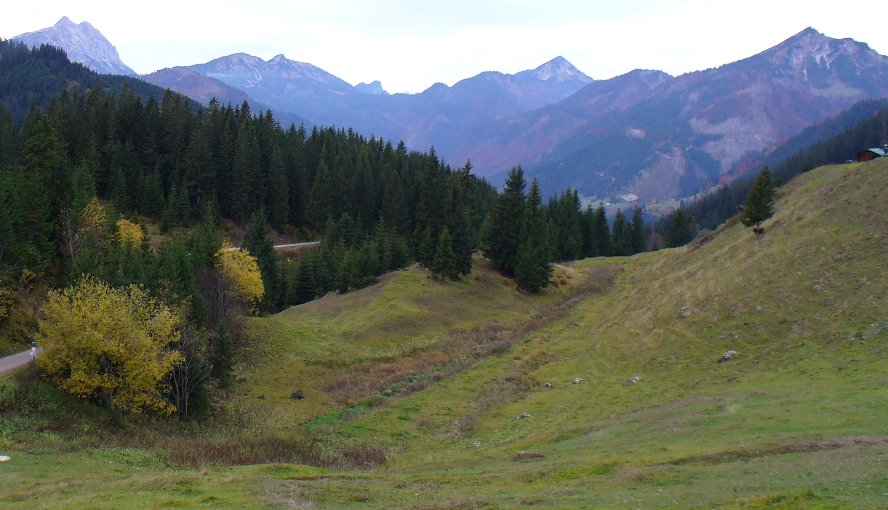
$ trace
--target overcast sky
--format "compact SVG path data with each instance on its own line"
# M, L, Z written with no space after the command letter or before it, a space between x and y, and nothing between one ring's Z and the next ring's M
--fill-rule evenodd
M202 5L198 2L159 0L145 3L45 0L36 3L1 0L0 37L6 39L55 24L64 14L75 22L89 21L116 46L123 61L141 74L166 67L201 63L236 52L246 52L267 59L281 53L294 60L312 63L353 84L379 79L389 92L420 92L436 82L452 83L490 69L510 73L535 67L560 54L593 78L606 79L637 68L658 69L674 75L721 65L761 52L811 25L828 36L863 41L884 55L888 52L888 33L882 20L885 8L880 2L861 0L747 0L741 1L695 0L576 0L488 0L450 0L437 2L413 0L216 1Z

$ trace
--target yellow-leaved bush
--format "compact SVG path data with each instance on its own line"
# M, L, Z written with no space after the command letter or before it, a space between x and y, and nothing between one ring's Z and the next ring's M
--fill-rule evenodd
M119 219L116 223L120 243L125 246L139 247L142 243L144 238L144 233L141 226L125 219Z
M175 365L182 362L182 355L171 347L179 341L181 318L167 307L150 296L140 287L133 285L123 288L115 288L92 276L83 276L74 286L50 292L47 301L41 311L37 340L45 350L37 359L38 368L47 373L59 388L72 395L101 403L112 408L135 414L151 413L170 414L177 409L165 398L169 391L166 378Z
M92 198L87 204L81 212L79 216L79 230L77 237L81 240L90 239L98 245L103 245L110 236L109 221L106 209L97 198ZM139 245L142 241L141 236L141 230L139 227ZM120 220L123 221L138 228L138 226L125 220ZM118 228L120 231L120 222L118 222Z
M245 250L223 246L216 254L216 263L222 276L229 281L240 298L253 305L264 297L264 286L259 266L256 259Z

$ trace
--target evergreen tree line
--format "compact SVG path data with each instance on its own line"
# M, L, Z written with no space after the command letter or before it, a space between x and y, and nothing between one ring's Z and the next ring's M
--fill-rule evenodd
M604 206L583 208L578 193L570 189L542 204L538 181L533 180L529 193L525 193L526 182L522 168L516 167L509 172L503 191L498 197L485 226L483 244L485 253L504 273L514 276L519 286L525 290L537 291L546 286L552 271L551 263L555 261L569 261L587 257L632 255L646 250L646 228L641 208L636 207L630 220L618 209L611 226L608 221Z
M164 229L192 225L198 220L203 204L214 203L219 216L243 224L261 210L271 228L322 232L330 218L338 222L346 213L358 231L370 235L380 219L393 234L402 237L414 254L420 236L437 247L445 226L465 244L476 243L478 231L496 191L489 184L471 175L468 166L454 172L433 153L408 152L403 143L396 146L375 138L366 139L350 130L281 128L269 111L253 116L246 102L240 109L212 102L208 108L192 109L189 101L168 91L160 101L141 99L125 88L117 95L95 88L88 94L62 92L50 105L45 115L34 109L19 130L7 113L0 113L0 163L3 169L0 197L19 218L0 218L5 238L1 261L41 270L50 268L59 260L53 246L56 219L67 209L74 214L93 195L110 201L121 214L137 214L159 221Z
M50 45L42 45L32 48L16 42L0 39L0 103L4 104L15 122L19 124L23 122L31 108L35 106L45 111L53 98L57 97L61 90L87 90L100 86L107 90L117 93L125 86L144 99L153 96L160 98L165 93L163 89L133 77L99 74L80 64L69 61L64 50Z
M765 159L765 169L772 165L770 172L774 185L784 183L801 174L820 166L854 160L859 151L873 147L881 147L888 139L888 110L885 106L885 100L863 102L824 125L807 130L787 143L787 147L776 150L774 156ZM736 214L748 195L755 179L759 174L739 178L690 203L683 203L673 213L663 216L653 227L654 232L662 239L668 247L680 246L690 241L701 228L713 230ZM851 127L845 127L837 134L832 134L836 129L832 124L845 126L852 121L856 123ZM789 147L804 147L787 156ZM823 140L811 145L810 139L826 136Z

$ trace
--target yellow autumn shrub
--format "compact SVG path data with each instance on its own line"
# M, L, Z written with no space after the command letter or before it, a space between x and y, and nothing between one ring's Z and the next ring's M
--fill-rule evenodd
M165 398L169 390L165 381L172 368L182 361L181 353L170 348L179 340L180 317L164 305L151 297L140 287L132 285L124 288L115 288L92 276L84 276L74 286L50 292L41 313L36 341L46 350L37 358L38 368L47 373L59 388L72 395L101 403L112 408L135 414L149 413L170 414L176 409Z
M264 286L259 266L256 259L245 250L223 246L216 254L216 263L222 276L229 281L241 298L250 303L254 304L262 299L264 295Z
M121 244L127 246L138 247L142 244L144 237L144 233L141 226L125 219L119 219L116 223L118 234Z
M105 206L96 198L92 198L79 214L79 230L77 234L78 240L82 241L88 239L100 245L104 243L106 239L110 237L109 232L109 221L107 212ZM137 226L125 220L121 220L130 225ZM120 231L120 220L117 225ZM141 243L141 237L138 238L139 244ZM141 236L141 230L139 227L139 235Z

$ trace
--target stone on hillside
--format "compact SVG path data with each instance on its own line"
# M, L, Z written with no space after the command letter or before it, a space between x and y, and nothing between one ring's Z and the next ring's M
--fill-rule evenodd
M719 364L720 363L731 360L732 359L737 355L737 352L733 350L729 350L723 354L718 360Z
M584 380L580 377L575 377L573 380L573 384L578 384Z
M544 385L545 388L552 388L553 386L554 385L550 382L546 382Z
M702 229L698 234L688 245L690 249L695 249L712 240L715 236L715 232L709 229Z
M516 420L519 420L531 417L531 414L527 412L524 412L522 413L516 417Z
M636 375L631 377L627 380L627 384L634 385L643 380L642 376L638 375Z
M305 397L303 390L299 389L295 389L291 394L291 399L300 400L304 399Z
M520 451L511 459L516 462L526 461L531 460L541 459L545 457L542 453L530 451Z
M481 446L481 442L476 440L472 444L473 447L477 447L476 448Z

